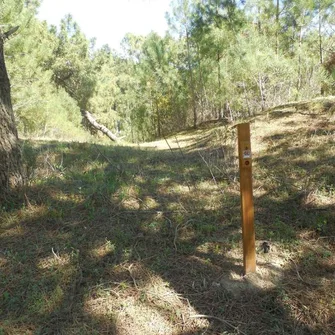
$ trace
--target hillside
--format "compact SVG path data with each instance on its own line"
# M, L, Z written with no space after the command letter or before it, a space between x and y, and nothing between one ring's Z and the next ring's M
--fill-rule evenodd
M243 277L238 170L236 152L236 131L233 126L217 122L205 123L196 130L182 132L164 140L138 145L109 146L81 143L24 141L23 149L30 180L23 197L18 195L1 208L0 234L0 334L95 334L142 335L173 334L177 335L210 334L335 334L335 108L335 97L279 106L251 120L257 253L257 273ZM270 241L270 253L264 254L259 246L264 241Z

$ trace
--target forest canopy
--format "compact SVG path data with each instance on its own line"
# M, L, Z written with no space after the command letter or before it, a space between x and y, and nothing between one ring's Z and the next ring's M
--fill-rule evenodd
M113 50L107 45L97 48L94 40L88 39L70 14L64 17L57 28L37 19L39 1L23 0L1 0L0 29L6 31L19 25L18 31L6 41L5 56L11 83L13 108L20 136L78 139L87 137L88 132L82 124L81 110L88 110L97 121L126 139L134 142L150 140L214 119L223 119L230 121L263 112L276 105L335 93L335 6L333 0L248 0L244 1L224 0L173 0L167 17L169 29L164 37L153 32L145 36L125 35L120 51Z

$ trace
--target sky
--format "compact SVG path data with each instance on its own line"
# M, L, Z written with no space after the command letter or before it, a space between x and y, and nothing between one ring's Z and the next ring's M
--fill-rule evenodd
M120 50L120 44L125 34L129 32L138 35L146 35L152 31L154 31L163 36L168 27L165 17L165 13L170 9L169 4L171 0L73 0L43 0L38 12L38 18L54 25L59 26L60 21L65 15L70 13L81 29L87 38L97 38L96 46L100 47L105 44L109 44L112 49Z

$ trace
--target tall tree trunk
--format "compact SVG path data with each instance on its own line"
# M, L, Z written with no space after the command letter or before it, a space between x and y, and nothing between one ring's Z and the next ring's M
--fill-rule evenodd
M323 58L323 49L322 32L322 24L321 7L321 3L319 0L318 5L318 26L319 44L319 51L320 63L321 65L324 63ZM321 83L321 85L320 92L323 97L324 94L324 89L322 85Z
M161 128L161 118L159 109L158 104L156 101L156 107L157 123L157 134L158 138L161 138L162 133Z
M4 52L4 40L9 36L9 32L2 34L0 31L0 193L3 195L7 193L11 188L21 185L24 181L20 147L12 107L10 91L10 83L5 65Z
M196 128L197 126L197 114L195 96L195 90L194 83L193 70L191 65L190 44L190 39L188 30L186 28L186 34L187 54L187 58L188 66L190 74L190 79L191 89L192 99L193 119L193 127Z
M322 32L322 24L321 7L321 3L319 0L318 7L318 26L319 44L319 50L320 64L323 64L323 49Z
M204 114L204 84L202 70L202 60L201 55L200 48L198 45L197 48L198 59L199 77L199 81L200 89L199 87L200 97L201 119L200 123L205 121Z
M247 95L247 90L245 82L243 82L244 95L245 97L247 108L249 117L250 115L251 117L251 110L249 102L248 93Z
M262 28L262 24L260 19L261 15L261 10L259 6L257 7L258 15L258 22L257 20L258 33L261 34Z
M266 107L265 87L265 84L262 76L259 72L258 77L258 83L260 92L261 102L261 110L264 111L265 111ZM249 111L249 116L251 116L250 109Z
M218 114L218 118L220 121L223 117L222 112L221 93L221 68L220 64L221 56L219 50L217 52L217 62L218 80L218 86L219 100L219 104L218 108L219 108Z
M279 16L280 12L279 11L280 9L279 4L279 0L276 0L276 55L280 54L279 53Z
M302 60L301 56L302 42L302 25L300 28L299 37L298 54L298 73L297 84L296 100L298 99L300 92L302 84Z

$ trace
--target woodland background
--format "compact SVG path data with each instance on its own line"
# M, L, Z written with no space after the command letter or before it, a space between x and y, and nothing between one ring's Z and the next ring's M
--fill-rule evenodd
M152 140L209 120L222 119L229 121L261 113L274 106L289 102L313 98L322 95L330 95L335 93L335 13L333 0L250 0L244 1L222 0L176 0L171 2L171 11L165 15L169 23L169 29L163 38L153 32L146 36L125 35L119 52L112 49L107 45L99 48L83 34L79 26L69 14L62 20L59 27L50 26L36 18L40 2L35 0L2 0L0 16L1 30L6 31L15 26L20 27L17 33L6 42L5 55L12 88L12 102L20 136L58 139L87 140L94 138L82 127L80 109L89 110L98 121L128 141L135 142Z

